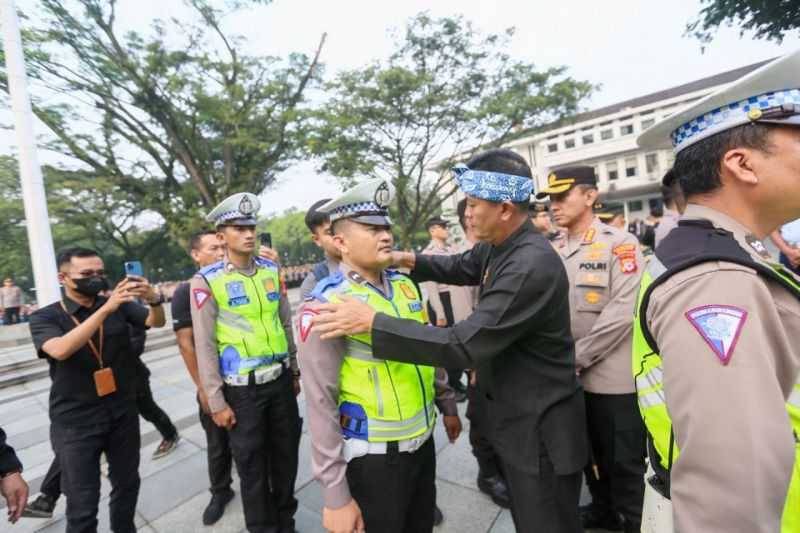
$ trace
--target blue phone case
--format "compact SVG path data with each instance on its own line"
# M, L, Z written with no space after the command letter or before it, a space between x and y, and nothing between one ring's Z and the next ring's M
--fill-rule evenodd
M129 261L124 263L125 275L144 277L142 265L139 261Z

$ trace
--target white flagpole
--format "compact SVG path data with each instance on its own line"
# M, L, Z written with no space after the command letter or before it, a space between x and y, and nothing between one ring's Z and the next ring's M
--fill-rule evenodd
M13 0L0 0L0 10L8 80L19 152L20 175L30 252L36 289L37 302L40 307L58 301L61 297L57 276L57 271L43 179L37 157L32 113L29 96L18 19Z

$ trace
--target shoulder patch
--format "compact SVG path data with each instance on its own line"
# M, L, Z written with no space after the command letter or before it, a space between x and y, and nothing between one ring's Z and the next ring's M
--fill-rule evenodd
M257 266L270 268L278 271L279 268L277 264L270 260L258 256L254 259Z
M194 302L197 309L201 309L206 302L210 299L211 295L209 290L198 288L192 289L192 298Z
M309 335L313 325L312 320L314 316L319 314L319 312L307 306L304 306L300 314L298 321L298 328L300 335L301 341L305 342Z
M706 305L686 311L685 316L721 361L723 365L727 365L732 356L748 314L744 309L735 306L725 305Z

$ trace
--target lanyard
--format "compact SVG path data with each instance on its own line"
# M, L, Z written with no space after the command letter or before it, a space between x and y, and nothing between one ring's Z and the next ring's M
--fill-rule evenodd
M91 350L98 362L101 369L104 367L102 359L102 353L104 345L104 325L101 323L99 330L99 350L90 336L88 343ZM77 327L82 323L78 319L67 311L65 304L61 300L60 304L62 308L73 321Z

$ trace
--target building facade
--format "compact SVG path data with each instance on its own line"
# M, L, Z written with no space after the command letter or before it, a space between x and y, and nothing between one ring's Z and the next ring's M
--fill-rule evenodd
M537 188L542 188L546 183L549 173L558 169L576 165L589 165L595 167L601 201L621 203L625 206L627 220L645 219L653 208L661 205L660 183L665 172L672 166L674 156L671 150L640 150L635 141L640 133L677 110L756 69L767 61L712 76L679 86L576 115L558 124L542 127L521 136L505 145L527 159L534 173ZM459 196L450 200L447 210L454 209Z

